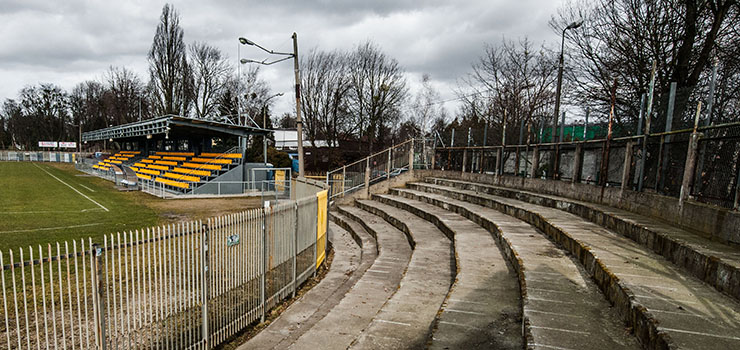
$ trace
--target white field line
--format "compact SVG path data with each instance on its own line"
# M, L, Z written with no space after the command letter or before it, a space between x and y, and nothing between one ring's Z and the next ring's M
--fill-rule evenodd
M91 208L87 209L83 209L78 211L44 211L18 211L0 212L0 215L7 215L28 214L37 214L58 213L74 213L87 212L92 211L101 210L101 208Z
M109 209L108 209L102 205L81 192L70 185L63 181L46 170L40 167L37 164L33 163L32 164L46 173L50 176L67 186L85 198L97 205L101 208L107 212L109 212Z
M0 234L11 233L32 232L41 231L45 231L62 229L73 228L86 227L100 225L103 223L92 223L90 224L73 225L69 226L51 227L47 228L27 229L22 230L0 231Z
M84 185L80 184L79 184L80 186L92 192L94 192L96 191Z

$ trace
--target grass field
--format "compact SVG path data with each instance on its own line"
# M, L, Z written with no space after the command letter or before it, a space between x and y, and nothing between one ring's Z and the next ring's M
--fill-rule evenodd
M9 249L90 237L99 242L104 234L131 230L184 220L199 219L240 211L260 205L259 199L234 198L228 199L162 200L140 192L123 192L116 190L111 182L76 171L71 164L18 162L0 162L0 250L5 251Z

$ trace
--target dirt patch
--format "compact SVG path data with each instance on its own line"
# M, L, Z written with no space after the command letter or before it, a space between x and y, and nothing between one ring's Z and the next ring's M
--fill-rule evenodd
M144 194L142 194L150 197L150 200L143 200L143 203L157 212L162 223L170 223L188 220L195 220L241 212L250 209L261 207L262 203L260 198L247 197L233 198L207 199L184 199L172 200L160 199Z

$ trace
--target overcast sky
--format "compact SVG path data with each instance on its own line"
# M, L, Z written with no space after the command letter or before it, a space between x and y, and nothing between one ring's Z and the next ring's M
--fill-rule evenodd
M502 38L513 39L527 37L536 44L545 43L551 47L557 47L558 35L548 27L548 21L564 0L449 0L445 1L383 0L262 1L210 0L170 1L179 12L186 42L205 41L222 49L236 65L238 50L238 37L243 36L276 51L292 51L291 33L298 32L300 53L305 53L314 48L348 50L369 39L401 64L407 72L407 80L412 92L418 87L422 74L429 73L443 100L454 99L458 80L470 71L470 66L483 52L485 43L497 44ZM58 0L0 0L0 98L15 98L22 87L40 83L55 83L69 90L76 84L88 79L100 79L109 66L124 66L136 72L144 81L148 80L148 63L146 58L164 2L145 0ZM274 92L286 92L285 96L278 98L275 108L277 114L292 110L294 106L292 64L288 62L262 69L263 76ZM264 55L253 47L241 47L242 58L263 59ZM452 115L457 107L455 101L444 104Z

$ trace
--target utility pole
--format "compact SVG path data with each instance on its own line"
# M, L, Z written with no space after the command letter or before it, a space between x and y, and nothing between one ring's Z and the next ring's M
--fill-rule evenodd
M296 117L298 146L299 168L299 176L304 177L304 163L303 144L302 129L301 106L301 93L300 76L298 56L297 34L294 32L292 36L293 42L293 53L294 63L295 85L296 107Z

